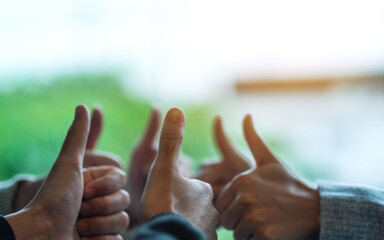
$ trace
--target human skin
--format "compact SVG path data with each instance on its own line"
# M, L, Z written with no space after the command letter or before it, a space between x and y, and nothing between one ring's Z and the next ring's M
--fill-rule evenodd
M77 223L78 229L82 236L91 235L116 234L120 232L124 229L129 218L124 211L128 206L130 201L128 193L122 189L125 185L127 181L127 176L121 169L121 161L118 157L110 154L93 151L99 137L102 123L100 120L101 112L100 108L95 108L92 115L92 119L85 152L83 165L84 191L84 198L81 207L82 218ZM35 181L24 181L20 183L14 198L14 210L18 211L25 207L35 196L45 179L45 177Z
M132 154L130 164L128 171L128 183L126 189L131 195L131 200L132 200L130 208L128 210L132 222L132 226L138 224L139 208L142 195L147 179L150 168L157 154L157 146L155 146L155 139L159 129L160 125L160 113L157 109L153 109L151 115L150 120L148 123L146 131L142 139L139 143L135 148Z
M247 115L244 120L244 132L247 142L255 160L257 166L238 175L225 186L219 196L217 206L220 213L220 219L221 225L230 230L234 230L234 235L236 240L245 239L271 239L275 240L280 239L303 239L309 236L318 237L319 233L320 199L318 191L308 186L301 182L282 164L278 160L269 149L254 129L251 116Z
M220 152L221 156L221 160L217 162L211 163L206 163L201 166L198 175L197 173L197 178L208 183L212 186L214 194L214 203L216 203L217 198L224 186L229 182L238 174L251 168L250 162L242 155L237 151L226 135L224 131L221 117L217 116L214 120L213 128L214 130L214 136L215 142Z
M160 129L160 110L153 108L144 134L138 145L134 149L130 161L130 165L128 169L128 182L126 186L126 189L129 193L131 197L131 203L128 211L131 221L130 227L139 224L139 209L140 203L151 165L155 159L158 152L158 146L156 138ZM181 154L178 162L181 172L184 177L191 177L191 168L190 163L185 155Z
M25 207L19 211L6 217L14 232L16 239L20 240L25 239L80 239L76 226L77 219L79 214L82 201L84 187L83 168L84 155L89 131L90 119L88 110L84 105L79 105L76 109L75 119L69 130L59 155L56 161L40 189L32 201ZM116 234L106 236L86 237L86 239L122 239Z
M172 108L166 115L161 132L158 155L152 165L144 190L140 208L140 213L141 219L144 223L154 216L163 213L174 213L185 217L194 226L202 230L208 239L218 239L215 231L218 220L218 214L212 203L213 195L212 189L210 185L197 179L190 179L183 176L180 173L178 162L185 129L185 117L182 111L177 108Z

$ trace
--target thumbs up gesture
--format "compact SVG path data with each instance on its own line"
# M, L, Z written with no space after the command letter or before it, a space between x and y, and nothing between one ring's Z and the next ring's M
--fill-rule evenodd
M201 181L194 179L189 179L181 175L179 170L178 163L179 156L184 135L185 123L185 117L182 111L177 108L172 108L166 115L161 132L159 150L156 158L152 165L144 190L140 208L140 212L141 220L146 221L157 214L164 213L174 213L184 216L192 224L203 231L206 235L208 239L217 239L215 230L217 223L217 212L212 204L213 193L210 185Z
M150 168L158 152L158 145L156 141L156 138L160 129L160 114L159 109L153 108L146 130L140 142L135 148L131 157L130 164L128 171L128 182L125 189L130 193L131 199L131 203L128 210L130 218L131 226L133 226L138 223L140 203ZM179 161L181 171L184 176L189 177L191 172L189 159L181 153Z
M83 169L83 162L90 125L90 119L88 109L81 105L76 108L75 118L64 142L60 153L55 163L40 189L32 201L21 210L6 217L14 232L16 239L20 240L27 239L80 239L76 225L82 202L84 186ZM90 237L87 239L101 239L105 238L112 239L122 239L116 233L115 235Z
M251 116L249 114L244 120L244 132L247 142L255 160L257 167L251 169L238 175L224 187L217 201L217 207L220 213L220 219L221 223L225 228L234 230L235 239L275 239L301 239L309 236L313 234L318 235L319 223L320 202L317 190L310 188L301 182L282 164L277 159L269 149L254 129Z
M250 163L238 152L236 150L231 143L223 130L222 121L220 117L216 117L214 121L214 134L216 143L220 151L222 158L220 162L214 163L207 163L202 165L198 174L197 178L203 181L208 182L212 186L214 194L214 204L218 196L222 189L227 183L231 181L234 176L238 174L251 168Z

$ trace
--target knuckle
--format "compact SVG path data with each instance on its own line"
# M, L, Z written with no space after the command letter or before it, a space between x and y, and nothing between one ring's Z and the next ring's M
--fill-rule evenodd
M199 185L201 189L201 191L206 197L207 195L210 199L214 199L213 198L214 195L213 190L210 184L206 182L195 179L192 181L196 181Z
M245 221L252 226L256 226L260 224L261 223L263 223L265 218L264 217L260 212L256 211L250 211L246 213L245 217Z
M127 178L127 176L126 171L125 173L122 169L115 167L113 167L110 172L111 176L112 174L111 179L112 177L113 176L118 177L119 181L122 181L120 182L126 184Z
M122 212L121 213L121 219L122 229L123 229L129 226L130 222L130 218L128 214L124 211Z
M118 157L114 157L116 158L112 158L116 165L116 167L118 167L120 169L124 168L123 167L122 160Z
M128 208L131 202L131 199L129 193L125 190L121 189L120 192L123 197L124 207L124 208Z
M248 180L250 180L248 176L246 175L239 175L241 176L237 176L234 181L235 186L238 186L236 187L247 185L250 181Z
M247 205L252 202L253 202L253 197L249 194L241 194L241 195L237 197L235 201L236 201L237 204L243 205Z

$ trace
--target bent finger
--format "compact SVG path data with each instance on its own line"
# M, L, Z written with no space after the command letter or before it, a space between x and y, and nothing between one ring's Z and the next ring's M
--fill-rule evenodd
M126 228L129 224L129 216L125 211L121 211L112 215L104 216L100 216L88 218L84 218L79 220L76 225L78 231L80 235L89 236L95 235L110 234L117 234Z
M130 203L130 197L127 191L122 189L112 194L106 196L93 198L82 202L80 211L81 215L86 217L93 216L105 216L119 212L127 209Z
M228 184L227 183L221 191L216 202L216 206L219 212L222 213L226 210L229 205L234 201L236 194L236 188L234 184L233 183L232 185L233 181L232 179Z
M105 153L97 151L91 150L93 151L87 150L85 154L84 161L84 168L95 166L114 166L122 169L123 165L122 166L122 161L119 156L109 153Z
M127 174L122 170L118 168L114 167L106 167L100 166L102 167L92 167L87 169L84 173L85 184L84 189L84 198L87 199L98 196L104 196L113 193L118 190L126 186L127 180Z
M220 222L222 226L229 230L231 230L235 228L240 221L240 220L242 213L242 208L235 202L237 201L233 201L220 216Z

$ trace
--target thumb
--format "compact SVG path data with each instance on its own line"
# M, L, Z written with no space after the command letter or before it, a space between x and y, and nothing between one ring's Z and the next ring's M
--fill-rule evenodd
M237 154L231 143L225 133L223 129L222 120L220 116L217 116L214 120L214 134L216 143L223 156L229 156L233 156L233 154ZM224 158L224 160L229 159L227 160L232 159L232 157Z
M54 165L54 169L58 165L64 164L66 165L68 164L74 167L78 167L81 169L84 160L84 156L88 135L90 126L89 113L88 109L84 105L80 105L76 107L75 118L71 126L68 131L67 135L57 160Z
M156 136L159 129L160 121L160 113L158 109L154 108L152 109L152 113L150 119L150 120L147 126L146 131L142 140L141 145L150 146L152 145L154 141Z
M251 151L256 161L257 166L262 166L267 164L279 162L276 158L266 145L261 138L256 132L253 125L252 118L250 114L247 114L244 119L243 128L246 140Z
M184 114L182 110L178 108L171 108L165 117L160 137L159 150L158 155L154 163L153 169L158 169L164 174L169 174L174 172L174 171L178 172L178 167L177 160L179 159L180 151L184 135L185 127L185 118Z
M95 106L93 109L89 134L87 142L86 149L92 150L94 149L96 145L102 130L103 124L103 115L102 108L99 106Z

